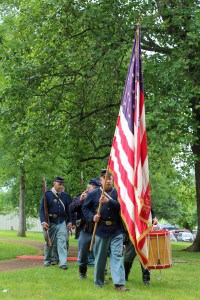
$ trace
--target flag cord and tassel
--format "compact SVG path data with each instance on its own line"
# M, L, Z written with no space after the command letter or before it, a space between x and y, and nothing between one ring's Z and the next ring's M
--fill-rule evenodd
M92 251L92 249L94 242L95 235L98 223L99 222L95 222L93 232L91 241L89 251ZM107 166L106 174L105 175L105 179L102 190L101 197L103 196L105 192L106 182L108 177L109 171L109 166ZM100 200L98 207L97 214L100 215L101 211L102 203Z

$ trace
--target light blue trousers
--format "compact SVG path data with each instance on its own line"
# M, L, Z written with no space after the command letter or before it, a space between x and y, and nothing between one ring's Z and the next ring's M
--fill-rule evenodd
M123 258L122 254L123 248L123 235L121 234L113 238L112 237L106 238L100 238L99 236L95 235L94 251L95 260L94 277L94 284L98 286L103 286L105 278L105 271L107 258L108 254L108 250L110 250L110 266L111 276L114 284L119 285L125 285L125 272L122 258Z
M90 245L92 237L92 233L84 232L85 231L80 231L80 234L78 240L78 265L81 266L85 266L94 264L94 258L91 251L90 253L89 251Z
M67 245L66 247L67 236L68 232L67 231L66 222L64 221L63 223L57 224L51 223L49 229L49 234L52 244L52 245L57 244L57 249L59 261L60 266L67 265ZM54 247L48 247L45 243L44 250L44 265L50 265L52 260L52 248Z

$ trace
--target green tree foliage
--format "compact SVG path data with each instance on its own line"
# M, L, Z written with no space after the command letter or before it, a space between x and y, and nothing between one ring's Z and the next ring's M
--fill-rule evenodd
M2 104L1 117L1 125L4 142L9 139L9 144L1 159L10 169L5 171L2 176L14 185L19 183L19 166L24 165L26 187L26 212L36 212L41 180L43 173L51 183L52 174L64 174L67 178L67 190L74 196L83 189L89 178L98 176L99 169L106 166L130 58L136 25L141 15L143 62L143 68L145 87L146 115L149 146L149 163L153 202L158 209L161 218L169 211L168 217L173 218L173 209L176 205L180 216L179 221L183 220L182 201L176 192L178 180L180 189L186 199L191 199L188 195L193 192L194 182L189 186L184 180L186 175L191 179L190 170L195 164L198 218L198 224L200 229L200 151L199 116L200 112L199 99L199 58L198 54L199 44L199 1L184 0L170 1L127 1L123 0L99 1L63 0L45 1L22 1L3 1L2 12L3 22L0 29L1 45L1 100ZM188 208L187 218L194 209L194 202L190 205L184 205ZM198 232L196 248L199 249L200 237ZM181 164L182 170L178 172L177 169Z

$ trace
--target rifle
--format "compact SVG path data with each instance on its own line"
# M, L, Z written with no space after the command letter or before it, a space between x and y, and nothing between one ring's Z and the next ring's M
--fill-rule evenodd
M43 192L44 208L44 215L45 221L49 226L50 224L49 218L48 211L46 196L46 180L44 176L43 179ZM45 229L46 234L46 238L45 236L47 245L49 247L53 246L52 245L51 240L50 238L48 229Z

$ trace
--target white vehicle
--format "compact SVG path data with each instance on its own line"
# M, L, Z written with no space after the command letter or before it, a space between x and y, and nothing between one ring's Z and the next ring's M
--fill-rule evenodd
M192 233L188 232L179 232L177 236L177 241L189 242L193 242L194 241L194 237L193 237Z

